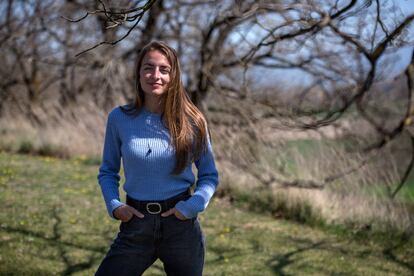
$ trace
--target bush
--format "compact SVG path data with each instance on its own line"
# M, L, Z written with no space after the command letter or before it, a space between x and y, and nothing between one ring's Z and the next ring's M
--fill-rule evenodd
M265 213L269 214L277 218L283 218L295 221L301 223L305 223L311 225L324 225L325 223L319 211L306 200L302 200L298 198L291 197L286 193L282 191L274 193L270 191L266 190L252 191L242 190L235 188L230 185L224 185L225 187L221 188L217 191L217 195L221 197L227 197L235 204L243 208L246 208L254 212Z
M48 144L42 144L36 152L38 155L45 156L55 157L62 158L69 158L69 153L64 149L55 145L50 144L46 143Z
M25 140L21 142L18 148L17 152L21 154L26 154L33 153L34 151L34 147L32 143L32 142Z

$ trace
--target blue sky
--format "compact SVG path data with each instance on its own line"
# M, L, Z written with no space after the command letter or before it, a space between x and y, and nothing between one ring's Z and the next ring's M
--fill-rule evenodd
M395 3L399 4L404 12L406 12L406 15L411 14L414 12L414 0L395 0Z
M398 71L398 67L405 68L408 64L410 61L413 49L412 45L411 47L405 47L401 50L399 54L401 58L397 68ZM414 13L414 0L395 0L396 5L397 4L401 6L400 7L405 16L406 16L410 15ZM409 32L411 37L414 37L414 24L411 24Z

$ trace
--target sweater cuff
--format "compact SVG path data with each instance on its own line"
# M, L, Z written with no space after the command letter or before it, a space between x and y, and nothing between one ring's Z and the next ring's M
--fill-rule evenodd
M125 204L116 199L113 199L113 201L112 199L107 207L108 212L111 218L112 218L117 220L118 219L114 217L113 212L115 209Z
M176 209L187 218L189 219L191 218L195 218L198 214L200 212L204 211L205 207L206 207L204 201L205 201L201 196L197 195L194 195L185 201L182 201L178 202L175 206Z

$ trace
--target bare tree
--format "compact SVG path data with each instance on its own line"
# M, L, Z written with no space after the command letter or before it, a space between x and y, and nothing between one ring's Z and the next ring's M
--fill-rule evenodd
M287 1L183 1L150 0L146 1L88 1L84 0L50 1L33 0L25 2L9 0L0 3L0 9L5 15L0 23L0 41L7 66L0 70L0 112L5 110L5 104L9 102L37 124L45 123L31 107L36 100L46 110L46 102L52 101L54 94L61 103L54 108L60 112L63 106L80 105L86 101L93 101L96 106L107 110L115 104L133 98L133 62L142 47L152 39L166 40L176 48L180 55L186 88L195 104L207 111L207 100L216 98L227 102L226 108L214 107L221 112L235 115L230 124L224 120L213 120L214 124L227 129L221 137L231 144L233 139L253 141L240 155L225 151L221 157L238 165L267 187L276 183L286 186L322 188L366 166L377 152L406 134L413 139L411 122L412 110L412 64L397 76L405 81L406 87L401 89L397 102L386 106L387 96L379 97L375 90L387 76L395 61L386 59L403 46L412 46L413 42L408 34L414 15L405 15L391 1L341 1L319 0ZM318 132L329 125L358 140L355 152L364 153L367 157L338 171L330 171L317 179L299 179L286 173L282 166L257 169L250 165L261 159L257 151L257 143L271 149L274 145L265 137L270 131L307 130ZM370 130L363 134L343 128L353 117L369 125ZM399 185L389 193L393 197L400 190L413 165L413 153L411 149ZM236 127L238 136L226 132ZM265 74L267 79L258 80Z

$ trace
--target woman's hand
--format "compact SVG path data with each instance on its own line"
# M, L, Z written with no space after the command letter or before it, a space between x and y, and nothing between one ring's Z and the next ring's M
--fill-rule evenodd
M131 218L132 220L133 215L135 215L140 218L143 218L144 216L143 214L138 211L134 208L128 205L125 204L115 209L113 212L114 217L122 221L123 222L128 222Z
M162 217L166 217L169 216L173 214L180 220L185 220L189 219L187 218L175 208L173 208L161 214Z

